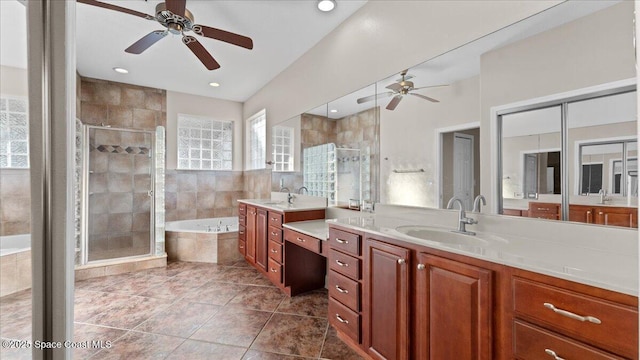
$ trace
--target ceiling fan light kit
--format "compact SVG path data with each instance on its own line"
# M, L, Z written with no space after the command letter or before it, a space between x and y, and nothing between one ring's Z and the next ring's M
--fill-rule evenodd
M317 6L320 11L327 12L331 11L335 8L336 4L337 3L333 0L319 0Z
M435 103L439 102L439 100L413 92L415 90L447 86L449 85L437 85L415 88L413 82L408 80L414 77L411 75L407 75L408 70L404 70L400 74L402 77L395 82L385 87L391 91L357 99L357 103L359 104L379 98L393 96L393 97L386 107L387 110L394 110L398 105L405 95L411 95Z
M156 30L146 35L127 48L125 52L133 54L140 54L170 33L182 36L182 41L193 53L208 70L218 69L220 65L194 36L186 35L185 32L191 31L197 35L225 42L248 49L253 49L253 42L251 38L237 34L203 25L195 24L193 13L186 8L186 0L168 0L157 5L154 16L118 6L94 0L77 0L77 2L141 17L147 20L157 21L166 30Z

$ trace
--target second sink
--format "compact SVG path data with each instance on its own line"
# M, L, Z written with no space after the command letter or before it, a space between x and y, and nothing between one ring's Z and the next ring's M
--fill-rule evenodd
M397 231L406 235L413 237L436 242L452 244L475 246L486 245L488 242L474 236L457 233L451 231L439 230L427 226L413 225L409 225L396 227Z

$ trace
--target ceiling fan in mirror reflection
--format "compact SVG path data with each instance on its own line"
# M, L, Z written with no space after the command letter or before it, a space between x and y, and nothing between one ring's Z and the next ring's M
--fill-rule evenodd
M253 42L251 38L223 30L194 23L194 16L186 7L186 0L168 0L156 6L155 15L150 15L130 9L111 4L93 0L77 0L77 2L125 13L146 19L156 21L166 29L164 30L156 30L146 35L127 48L125 52L133 54L140 54L170 33L182 36L182 41L202 63L209 70L220 69L220 65L194 36L184 34L188 30L198 35L221 41L248 49L253 49Z
M386 87L390 91L357 99L358 104L374 100L373 99L394 96L385 108L389 110L394 110L398 105L405 95L411 95L435 103L439 102L439 100L420 94L413 92L417 90L429 88L444 87L449 85L437 85L415 88L413 81L408 81L414 77L407 74L408 70L405 70L400 73L401 78Z

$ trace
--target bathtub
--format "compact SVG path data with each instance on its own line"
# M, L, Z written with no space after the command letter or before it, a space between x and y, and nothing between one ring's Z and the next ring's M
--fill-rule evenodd
M0 267L2 270L0 273L0 296L8 295L23 290L31 288L31 253L30 249L31 243L30 234L24 234L22 235L0 236Z
M174 260L223 264L235 262L243 258L237 249L238 243L238 217L224 217L220 218L213 218L167 222L165 226L165 249L167 253L168 260Z

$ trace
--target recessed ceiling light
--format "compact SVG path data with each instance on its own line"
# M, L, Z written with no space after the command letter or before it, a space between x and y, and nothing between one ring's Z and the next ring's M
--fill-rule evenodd
M119 67L114 67L113 70L118 73L123 74L127 74L129 71L126 69Z
M336 109L331 109L330 112L332 113L336 113L339 111Z
M333 0L319 0L318 5L318 9L324 12L326 12L330 11L334 9L336 5L336 2Z
M220 85L219 83L215 82L211 82L208 84L212 87L219 87Z

